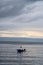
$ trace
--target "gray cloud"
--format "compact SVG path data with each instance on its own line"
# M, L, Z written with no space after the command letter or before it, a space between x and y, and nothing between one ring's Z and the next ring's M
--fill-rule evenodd
M30 3L32 3L38 0L0 0L0 18L12 16L16 16L22 13L21 11L24 6L28 3L29 4Z
M20 14L20 12L24 6L24 5L26 2L26 0L25 1L21 0L0 0L0 19L2 17L15 16Z
M43 31L43 0L0 0L0 30L13 30L11 29L16 30L30 30Z

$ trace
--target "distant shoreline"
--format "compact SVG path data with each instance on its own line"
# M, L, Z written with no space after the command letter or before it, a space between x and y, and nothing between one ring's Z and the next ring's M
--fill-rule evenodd
M0 44L43 44L43 42L33 42L25 41L27 42L23 41L0 41Z

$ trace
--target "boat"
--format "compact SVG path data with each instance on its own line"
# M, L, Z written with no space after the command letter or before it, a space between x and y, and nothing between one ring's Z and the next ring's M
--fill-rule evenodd
M17 49L17 52L20 53L26 52L26 49L23 49L21 45L20 49Z

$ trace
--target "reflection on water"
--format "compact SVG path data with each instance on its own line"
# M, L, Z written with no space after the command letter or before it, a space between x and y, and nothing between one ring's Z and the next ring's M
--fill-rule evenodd
M17 49L21 46L19 45L15 44L17 45L11 44L0 44L0 65L43 65L43 45L22 45L24 49L25 47L26 51L26 52L19 54L17 53Z

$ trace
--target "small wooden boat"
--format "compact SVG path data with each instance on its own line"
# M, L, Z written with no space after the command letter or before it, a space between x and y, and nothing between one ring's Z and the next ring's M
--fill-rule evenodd
M21 46L20 49L17 49L17 52L20 53L26 52L26 49L23 49Z

